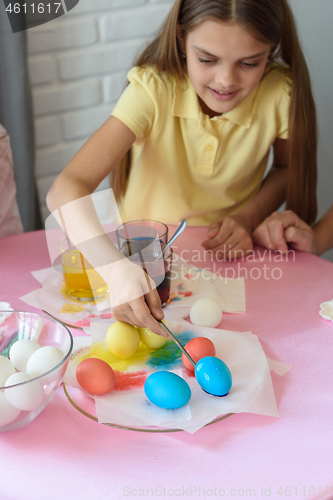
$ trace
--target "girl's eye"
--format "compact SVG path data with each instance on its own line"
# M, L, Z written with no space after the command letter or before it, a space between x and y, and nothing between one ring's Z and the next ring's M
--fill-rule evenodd
M249 68L258 67L259 65L259 63L258 62L254 63L251 63L243 62L242 65L247 68Z
M199 57L198 60L199 62L204 63L211 63L215 62L213 60L209 60L203 59Z

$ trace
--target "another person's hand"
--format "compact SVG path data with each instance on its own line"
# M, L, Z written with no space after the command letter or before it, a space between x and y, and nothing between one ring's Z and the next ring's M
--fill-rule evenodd
M278 250L283 254L288 252L288 242L292 249L317 254L317 244L314 231L310 226L303 221L290 209L282 213L275 212L264 220L255 230L253 234L253 238L254 242L267 248L273 250Z
M164 319L164 314L162 308L160 299L153 280L147 275L139 265L134 264L127 259L122 259L112 265L110 277L107 281L109 285L110 294L111 310L113 317L117 320L132 324L138 327L145 327L157 334L167 337L167 335L157 321L157 319Z
M207 250L211 251L216 257L220 258L221 254L229 259L238 258L248 254L253 248L252 238L251 237L252 229L249 223L245 219L245 217L236 214L231 216L227 216L213 222L208 229L208 239L202 242L202 246Z

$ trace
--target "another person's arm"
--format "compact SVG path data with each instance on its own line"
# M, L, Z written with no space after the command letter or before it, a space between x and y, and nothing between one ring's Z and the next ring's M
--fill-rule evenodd
M253 235L254 241L263 246L272 250L278 250L282 253L286 253L288 249L288 243L294 249L320 255L333 247L333 204L325 214L312 228L298 217L295 213L289 210L282 213L275 212L256 228Z
M242 253L246 253L253 249L252 234L256 227L271 213L279 208L285 199L288 172L287 165L287 140L276 138L274 145L274 161L273 166L264 180L260 189L256 196L236 214L222 218L212 223L208 229L208 239L202 242L202 246L213 253L222 252L229 258L240 257Z
M47 204L50 211L59 214L58 220L74 244L78 246L86 258L98 271L110 287L111 305L113 296L119 298L120 293L124 297L128 296L128 300L111 310L115 318L139 326L146 326L151 330L164 336L166 335L155 318L162 319L164 315L156 288L151 290L151 283L146 275L144 276L141 269L124 258L111 242L99 221L90 196L101 182L119 163L135 140L135 135L128 127L115 117L111 116L89 139L55 180L47 196Z
M314 225L313 230L314 231L317 244L317 255L320 255L325 252L333 248L333 204L330 208L318 222Z

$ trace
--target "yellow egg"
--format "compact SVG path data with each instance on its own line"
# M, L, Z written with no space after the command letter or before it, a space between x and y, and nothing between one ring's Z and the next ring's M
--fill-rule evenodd
M117 321L110 326L107 331L106 336L106 343L109 350L116 356L120 358L127 358L133 355L137 350L139 345L140 339L139 333L135 327L125 322Z
M152 349L158 349L164 346L168 339L154 333L148 329L146 328L138 328L139 334L140 332L140 337L143 344Z

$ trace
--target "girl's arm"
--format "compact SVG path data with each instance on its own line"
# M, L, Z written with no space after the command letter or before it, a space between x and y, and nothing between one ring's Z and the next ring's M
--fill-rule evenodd
M320 255L325 252L333 248L333 204L322 218L314 225L313 229L315 236L317 244L317 255Z
M55 180L47 196L47 205L73 243L109 285L111 304L120 304L116 307L112 307L112 312L115 318L139 326L145 326L156 333L166 336L164 332L154 317L162 319L164 315L156 288L152 289L152 283L139 266L131 263L118 251L106 234L98 218L90 196L102 181L119 163L135 140L135 135L128 127L112 115L91 137L78 152Z
M75 155L64 169L55 180L47 196L47 200L48 208L52 211L56 210L60 206L78 198L91 194L108 174L118 165L120 161L135 141L135 135L129 128L116 118L111 116L87 141Z
M214 222L209 226L208 233L209 239L205 240L202 245L206 250L210 250L215 254L218 252L224 252L228 258L240 257L252 250L253 246L252 239L252 234L254 230L266 217L279 208L284 201L287 186L288 164L288 149L287 140L277 138L274 143L274 161L273 166L264 180L260 189L256 196L236 214L222 218Z

